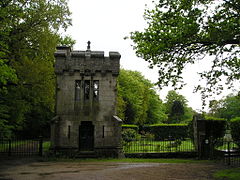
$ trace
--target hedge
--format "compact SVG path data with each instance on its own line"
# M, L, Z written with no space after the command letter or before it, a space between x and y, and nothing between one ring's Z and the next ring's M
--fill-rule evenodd
M155 140L159 140L176 139L182 139L187 138L189 137L188 130L188 125L186 124L155 124L151 125L147 125L143 126L142 131L144 131L144 133L150 133L154 135L155 136Z
M134 129L137 133L139 131L139 127L137 125L127 124L123 124L122 127L122 129Z
M212 137L214 139L220 138L224 136L226 128L226 120L225 120L221 118L209 117L205 117L206 124L205 128L206 126L206 138Z
M230 125L232 137L234 141L238 141L240 141L240 122L240 117L237 117L230 120ZM240 142L239 142L239 146L240 144Z

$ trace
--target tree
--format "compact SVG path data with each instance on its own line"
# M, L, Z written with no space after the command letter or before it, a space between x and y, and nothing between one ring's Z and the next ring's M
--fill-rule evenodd
M29 1L15 0L0 1L0 66L6 68L0 70L0 75L4 73L3 80L0 77L0 100L4 110L1 117L1 110L0 113L0 120L5 123L5 127L10 126L14 131L25 130L31 130L35 135L39 135L39 129L44 129L49 123L54 111L55 76L53 67L54 61L54 54L57 45L63 41L58 33L59 29L65 29L71 24L70 13L67 4L67 0L33 0ZM28 131L27 135L30 135Z
M166 113L168 116L167 124L168 123L181 123L186 122L192 119L193 114L193 110L189 107L187 105L187 101L185 97L177 93L176 91L172 90L170 91L169 91L166 97L165 102L166 109Z
M140 72L121 69L120 74L118 78L118 82L117 111L118 116L127 124L133 124L142 125L147 123L151 124L152 123L157 123L162 121L167 118L164 112L164 107L162 101L161 101L153 88L154 85L148 80L143 77Z
M236 117L240 117L240 97L238 95L230 94L226 97L221 99L222 100L216 101L215 100L215 104L214 108L211 108L211 115L214 115L216 117L223 118L229 120Z
M239 80L240 61L239 57L240 47L240 4L239 0L231 0L233 1L224 0L158 0L153 9L146 9L144 15L147 25L143 32L137 31L131 33L130 37L133 41L137 56L141 57L150 63L150 67L158 66L159 70L159 78L158 83L160 87L170 84L179 88L183 87L182 73L187 64L194 64L196 61L201 60L207 55L212 56L213 60L209 63L211 67L208 71L200 72L201 78L206 78L207 82L205 87L197 86L196 90L220 93L224 85L220 83L225 75L226 79L226 84L229 87L233 86L234 80Z

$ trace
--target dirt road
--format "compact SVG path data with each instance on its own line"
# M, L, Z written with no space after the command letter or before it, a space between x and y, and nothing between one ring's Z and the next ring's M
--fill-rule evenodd
M0 180L194 180L206 180L213 179L212 175L215 171L224 168L215 164L191 163L179 163L175 164L159 163L128 163L106 162L16 162L18 163L2 164L1 162L0 169Z

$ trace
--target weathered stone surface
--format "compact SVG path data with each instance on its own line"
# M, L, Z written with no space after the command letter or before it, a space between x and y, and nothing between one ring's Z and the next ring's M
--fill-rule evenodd
M71 51L71 49L67 47L58 47L55 56L56 60L55 65L55 72L57 77L56 92L56 116L53 120L52 127L52 132L51 136L53 149L76 149L80 151L94 151L99 156L121 156L121 120L116 115L116 87L120 64L119 63L121 56L118 52L110 52L109 57L105 57L103 51L92 51L88 49L87 51Z

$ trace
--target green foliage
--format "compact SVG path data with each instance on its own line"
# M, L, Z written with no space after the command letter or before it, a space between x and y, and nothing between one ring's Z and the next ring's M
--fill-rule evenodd
M226 120L220 118L210 117L205 117L206 125L206 137L208 138L212 138L212 140L216 140L215 139L223 137L225 133L227 123Z
M224 118L220 118L209 116L204 116L204 119L210 121L225 121L225 119Z
M210 69L200 73L201 78L205 78L207 83L205 87L198 86L196 89L204 93L205 91L209 92L213 91L218 92L222 90L224 86L220 84L217 87L217 83L222 81L223 76L227 77L227 86L231 88L235 79L239 79L239 55L240 9L239 0L225 1L210 0L202 1L193 0L189 1L181 0L160 0L154 2L155 7L151 9L147 8L145 11L144 16L148 26L142 32L138 31L132 32L130 36L134 44L133 48L136 52L137 56L142 58L149 62L150 67L157 66L159 69L159 86L172 85L180 88L183 86L182 73L187 64L193 64L204 58L206 54L214 57L212 61Z
M139 127L137 125L129 124L123 124L122 127L123 131L125 129L132 129L136 131L137 133L139 131Z
M71 36L65 36L63 37L59 37L58 47L59 46L67 46L73 48L73 45L77 42L73 39L72 38Z
M34 135L38 135L49 127L50 120L53 114L54 108L55 84L55 78L53 66L54 62L54 53L57 45L60 40L60 36L57 31L61 28L64 29L71 25L70 14L67 4L67 0L51 0L53 1L37 0L26 1L18 0L0 1L0 90L1 95L0 100L1 104L0 111L0 119L1 123L0 128L4 128L15 132L20 131L25 131L26 136L30 136L29 129Z
M127 143L132 141L138 138L139 136L137 132L133 129L127 128L128 129L123 129L122 132L122 139L124 143Z
M239 180L240 178L240 168L229 168L231 169L220 170L214 173L214 175L213 175L216 180L228 179L229 180Z
M146 132L150 133L154 135L156 140L173 139L183 139L189 137L188 130L188 125L186 124L155 124L151 125L145 125L142 130L146 133Z
M154 123L163 121L167 117L164 113L164 106L153 88L154 85L148 80L143 77L140 72L125 70L122 69L118 78L118 84L117 89L118 87L117 108L117 113L120 118L123 119L124 123L129 124L133 124L142 125L145 123Z
M228 120L229 120L235 117L240 117L240 113L239 109L240 105L240 100L239 95L235 95L231 94L226 97L218 101L213 102L216 103L210 107L211 109L210 111L213 116L227 119Z
M185 123L191 120L193 116L193 110L189 107L187 105L187 101L185 97L172 90L173 91L169 91L166 97L165 104L166 110L166 114L168 114L168 118L166 122L167 123Z
M234 118L230 120L230 124L231 132L233 140L237 141L239 142L238 144L240 148L240 118L240 117L235 117L237 118Z

